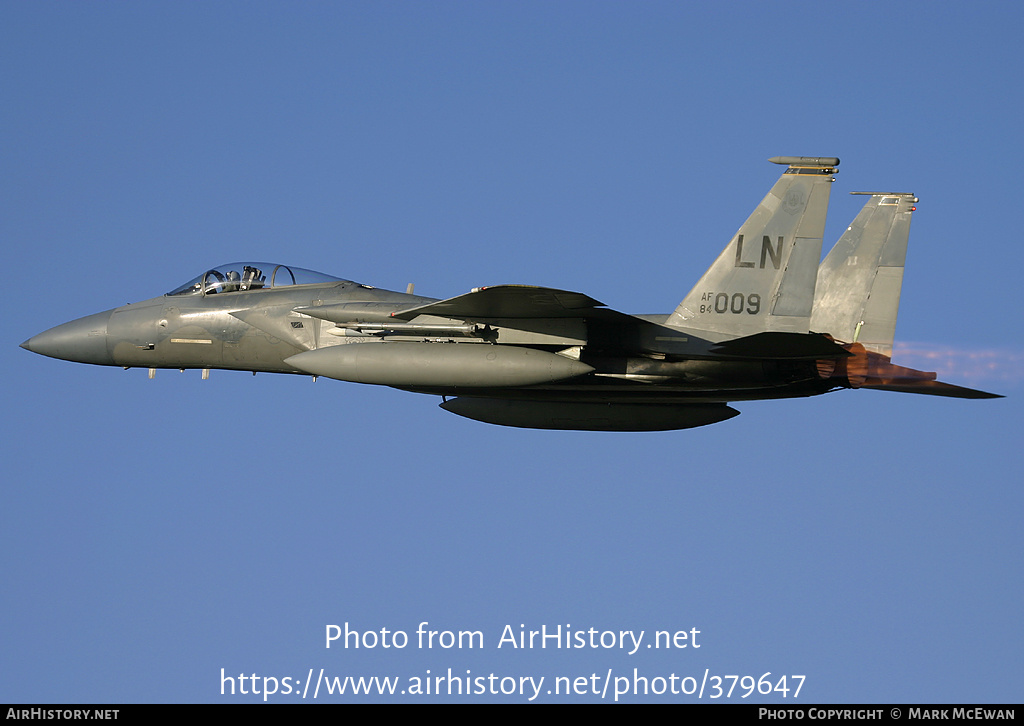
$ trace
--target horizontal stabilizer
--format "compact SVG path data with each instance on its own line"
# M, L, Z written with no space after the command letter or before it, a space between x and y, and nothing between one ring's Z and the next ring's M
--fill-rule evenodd
M886 383L882 382L872 383L870 377L860 388L888 391L920 394L968 399L984 399L1003 398L1004 396L936 381L920 381L908 383Z
M516 285L501 285L491 287L477 288L468 293L444 300L392 313L393 317L410 320L420 315L430 315L452 318L549 318L585 317L604 304L584 294L551 288Z
M867 349L860 342L844 346L851 353L850 357L837 362L835 371L841 377L846 379L845 384L850 387L971 399L1002 398L1003 396L936 381L936 372L929 372L892 364L889 357Z
M815 359L849 357L851 353L825 336L813 333L807 334L783 332L764 332L715 344L712 352L719 355L747 358L766 359Z

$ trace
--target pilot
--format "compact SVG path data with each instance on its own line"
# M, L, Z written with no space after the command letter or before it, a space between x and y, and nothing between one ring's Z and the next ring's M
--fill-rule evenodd
M240 276L238 272L234 270L230 270L227 275L227 281L224 287L224 292L233 292L238 290L240 286Z

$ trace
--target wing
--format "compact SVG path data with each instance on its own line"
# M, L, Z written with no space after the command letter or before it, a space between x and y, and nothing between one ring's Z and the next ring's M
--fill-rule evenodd
M604 304L584 294L556 289L522 285L500 285L488 287L476 288L468 293L444 300L394 312L391 317L407 320L411 320L421 315L430 315L450 318L471 319L506 318L546 318L591 317L596 309L603 308Z
M581 293L542 287L519 285L500 285L475 289L468 293L444 300L397 311L390 317L426 325L441 320L447 321L458 320L485 326L481 334L497 342L522 345L574 346L599 344L599 341L612 340L615 348L634 349L637 332L647 324L641 319L606 308L603 303Z
M581 293L542 287L519 285L501 285L474 289L470 293L392 313L393 318L412 320L428 316L492 324L506 331L500 342L582 344L587 342L603 349L619 349L716 359L787 359L844 357L850 354L821 335L777 332L763 333L716 343L683 331L607 308L600 301ZM560 337L539 338L535 336L543 332Z

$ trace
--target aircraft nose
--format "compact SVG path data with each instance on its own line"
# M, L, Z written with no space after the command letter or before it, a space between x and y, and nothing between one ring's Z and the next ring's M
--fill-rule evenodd
M23 342L20 347L45 356L76 362L104 365L114 365L107 344L107 325L111 315L111 310L68 322L45 331Z

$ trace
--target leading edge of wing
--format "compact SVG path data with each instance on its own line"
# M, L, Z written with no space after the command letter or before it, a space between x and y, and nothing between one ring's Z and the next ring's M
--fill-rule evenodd
M522 285L500 285L474 289L470 292L448 299L394 312L391 317L407 320L411 320L421 315L432 315L450 318L550 318L587 317L593 315L596 309L604 304L584 294L557 289Z

